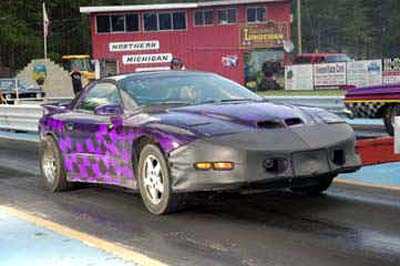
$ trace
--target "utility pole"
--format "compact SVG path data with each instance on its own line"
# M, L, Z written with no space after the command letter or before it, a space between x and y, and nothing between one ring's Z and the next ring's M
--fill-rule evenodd
M301 0L297 0L297 20L298 38L298 54L302 54L302 23L301 16L302 18L301 11Z

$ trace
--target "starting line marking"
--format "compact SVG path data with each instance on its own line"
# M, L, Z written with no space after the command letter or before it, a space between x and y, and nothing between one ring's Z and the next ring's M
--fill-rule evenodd
M64 236L78 240L89 246L99 249L117 256L126 261L135 263L140 265L163 266L168 265L159 261L151 258L143 254L134 251L117 244L104 240L62 225L31 214L25 212L11 207L5 206L0 205L0 209L6 212L15 217L28 222L37 226L42 227L59 234Z
M369 188L378 189L383 189L392 191L396 191L400 192L400 186L396 186L382 185L375 184L363 182L346 180L338 178L333 180L333 182L337 184L341 184L350 185L361 186Z

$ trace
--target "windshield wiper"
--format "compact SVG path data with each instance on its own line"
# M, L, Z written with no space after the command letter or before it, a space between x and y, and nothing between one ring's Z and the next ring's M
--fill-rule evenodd
M225 99L218 101L221 102L232 102L247 101L253 101L251 102L255 101L259 101L258 100L250 98L243 98L239 99Z
M190 102L182 101L164 101L160 102L156 102L151 104L152 105L186 105L191 104Z

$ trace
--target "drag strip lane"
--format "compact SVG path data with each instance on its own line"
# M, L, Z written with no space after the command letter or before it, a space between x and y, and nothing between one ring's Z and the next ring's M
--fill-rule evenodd
M11 168L12 164L4 165L0 164L0 204L31 212L41 217L108 241L120 243L126 247L166 263L177 265L369 265L400 265L400 224L398 220L400 213L399 193L365 189L335 184L324 197L311 198L284 192L242 196L232 195L224 195L194 203L192 207L184 212L169 216L157 217L148 214L137 195L117 189L90 187L66 193L49 194L41 189L32 167L37 157L25 144L7 143L0 140L0 159L6 161L13 161L8 156L10 150L18 149L26 154L24 159L33 161L26 164L27 171L19 172Z

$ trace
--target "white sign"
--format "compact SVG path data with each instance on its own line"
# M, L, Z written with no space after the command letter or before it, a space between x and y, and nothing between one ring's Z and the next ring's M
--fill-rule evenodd
M172 61L173 57L171 53L161 53L159 54L144 54L128 55L124 55L122 59L123 59L123 64L146 64L165 63L169 63Z
M326 86L324 87L344 85L346 84L346 63L330 63L328 64L320 64L314 65L314 82L315 86Z
M383 75L383 83L386 84L400 83L400 58L388 58L383 60L383 68L384 70Z
M285 86L286 90L313 90L313 65L309 64L310 65L294 65L285 67Z
M160 49L160 44L158 40L152 40L150 41L143 41L125 42L121 42L109 43L109 50L112 52L133 51L153 50L157 50Z
M357 87L361 87L378 85L382 85L382 60L364 60L362 61L356 61L347 63L347 85L353 85Z

